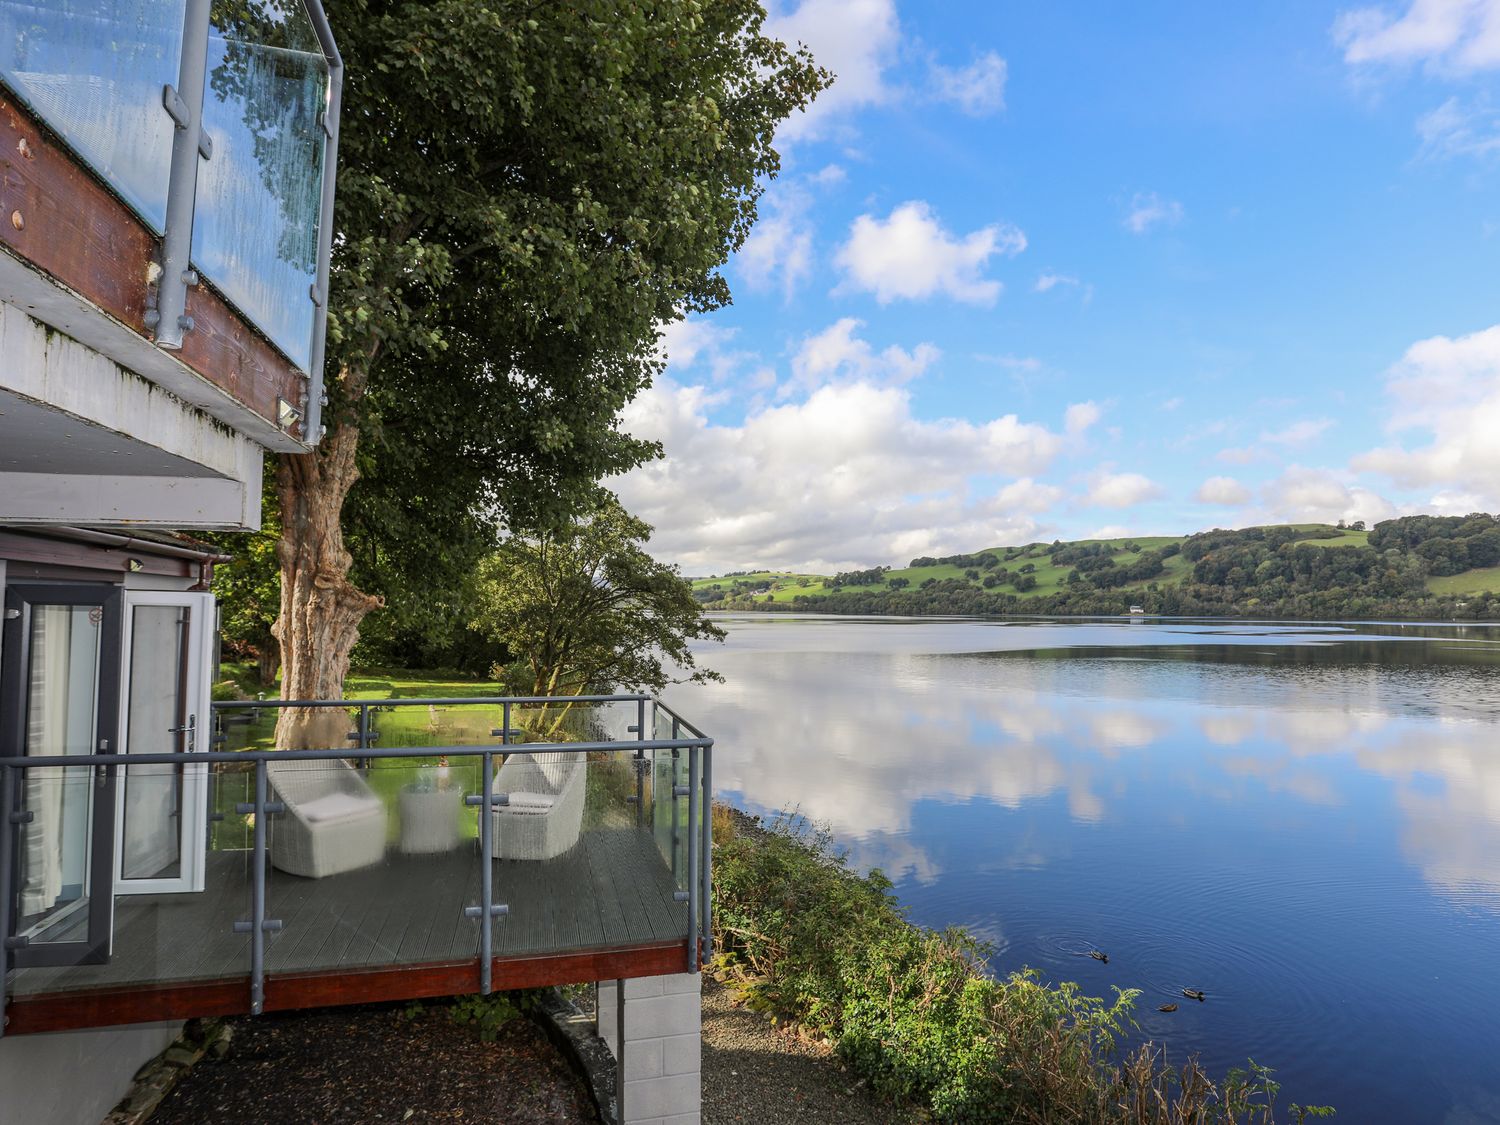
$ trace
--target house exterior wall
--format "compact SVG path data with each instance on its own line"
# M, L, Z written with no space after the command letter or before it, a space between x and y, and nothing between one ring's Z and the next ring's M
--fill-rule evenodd
M625 980L625 1022L624 1125L698 1125L701 1119L701 975L696 972ZM619 1059L617 982L599 982L597 1006L599 1033Z
M4 1090L3 1120L28 1125L81 1125L99 1121L124 1097L138 1068L166 1048L180 1032L182 1023L156 1023L76 1031L0 1038L0 1090Z

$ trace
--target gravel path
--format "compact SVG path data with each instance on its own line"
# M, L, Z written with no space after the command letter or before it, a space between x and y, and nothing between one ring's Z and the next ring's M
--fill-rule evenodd
M772 1124L816 1122L820 1125L870 1125L875 1122L900 1122L917 1120L875 1097L849 1074L828 1046L774 1029L767 1017L735 1004L729 991L706 974L704 981L702 1025L703 1125L726 1125L740 1121Z

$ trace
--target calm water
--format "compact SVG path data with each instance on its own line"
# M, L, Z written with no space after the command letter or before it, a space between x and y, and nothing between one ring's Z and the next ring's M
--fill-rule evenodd
M1101 996L1113 985L1144 989L1137 1013L1145 1032L1178 1056L1195 1051L1217 1074L1249 1057L1276 1068L1286 1100L1334 1103L1343 1122L1500 1122L1500 630L1477 627L1352 626L1133 621L1023 624L955 621L746 616L725 618L729 642L703 655L728 683L676 689L672 700L716 738L715 788L754 812L793 806L830 827L860 865L884 868L916 921L965 925L994 944L997 971L1033 966L1051 979L1076 979ZM1207 990L1205 1004L1182 1000L1182 986ZM1110 954L1107 966L1079 955L1094 946ZM1154 1011L1175 998L1178 1013Z

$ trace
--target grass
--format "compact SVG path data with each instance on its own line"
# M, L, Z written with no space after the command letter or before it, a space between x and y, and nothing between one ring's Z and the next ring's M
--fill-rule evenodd
M1472 570L1454 576L1429 577L1427 581L1427 589L1436 595L1475 595L1488 592L1493 593L1500 593L1500 567L1491 567Z
M422 748L437 746L497 746L499 739L491 732L503 724L503 708L494 703L455 704L436 706L371 707L369 723L378 736L375 745L383 749ZM495 683L418 671L382 670L349 674L344 698L354 700L481 697L505 694ZM238 850L251 847L252 817L235 811L237 805L253 801L253 771L246 765L231 764L215 769L211 849ZM403 787L436 780L437 755L416 755L373 760L362 775L392 812L387 824L394 845L400 828L396 809ZM621 755L611 754L591 767L587 805L594 818L625 815L624 795L634 792L632 773ZM269 707L238 712L246 720L227 725L225 751L274 749L277 709ZM455 757L449 764L449 783L470 794L481 789L479 757ZM248 665L224 662L220 677L233 683L248 696L263 689ZM477 836L478 818L465 816L460 824L463 837ZM525 743L525 713L512 713L512 727L524 731L515 742ZM348 731L358 729L358 708L348 708ZM275 684L265 695L276 698ZM358 753L351 743L350 756Z
M1345 547L1350 546L1361 547L1368 546L1368 531L1342 530L1336 538L1323 538L1309 539L1302 541L1305 545L1317 547Z

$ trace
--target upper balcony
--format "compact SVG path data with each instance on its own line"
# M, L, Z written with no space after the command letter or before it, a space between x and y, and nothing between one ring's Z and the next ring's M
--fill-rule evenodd
M56 407L83 421L112 427L57 391L40 354L28 365L18 310L270 450L306 450L318 440L341 62L318 0L260 0L242 5L195 0L0 0L0 312L10 370L0 382L0 411ZM164 457L193 458L191 451L166 448L146 475L174 476ZM0 471L48 473L47 460L0 462ZM147 435L122 425L116 436L140 440Z
M495 698L215 704L214 736L178 729L176 753L116 753L70 752L69 715L33 706L22 740L31 753L0 759L0 930L6 940L3 1034L438 995L694 971L710 943L711 740L660 702L630 695L584 698L567 717L571 741L528 742L527 730L551 729L549 701ZM304 716L296 724L276 721L287 707ZM162 719L143 703L139 723Z

